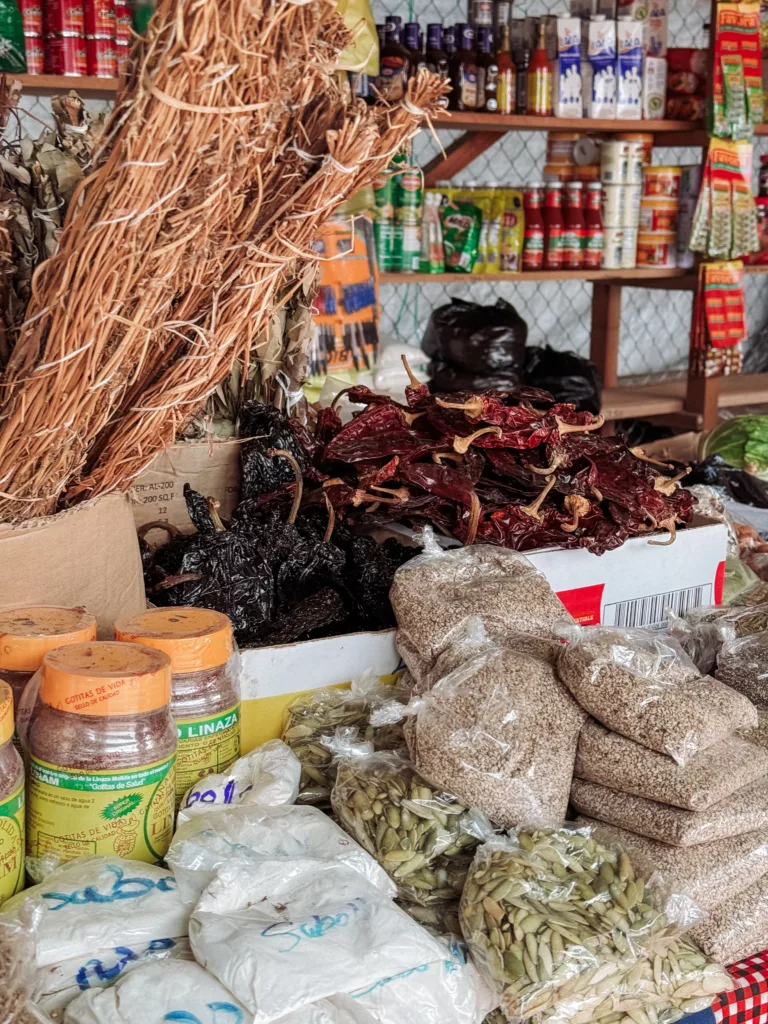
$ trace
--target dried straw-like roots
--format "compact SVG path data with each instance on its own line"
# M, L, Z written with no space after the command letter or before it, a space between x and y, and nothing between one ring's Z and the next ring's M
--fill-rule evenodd
M436 77L421 71L404 104L392 107L347 104L331 73L349 35L330 0L162 0L151 24L145 54L107 126L97 171L81 185L56 255L37 270L27 320L0 388L0 522L52 513L61 501L125 486L200 408L209 393L230 373L235 358L245 358L275 312L313 274L316 258L311 248L318 226L352 193L375 178L436 105L445 88Z

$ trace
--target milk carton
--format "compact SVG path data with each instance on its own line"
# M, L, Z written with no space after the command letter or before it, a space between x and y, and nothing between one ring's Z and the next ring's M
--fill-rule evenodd
M562 118L578 118L582 116L581 54L581 20L577 18L557 18L557 64L554 79L554 116Z
M646 35L646 53L653 57L666 57L667 51L668 29L668 0L650 0L648 11L648 19Z
M593 118L615 118L617 105L616 72L617 57L616 46L616 22L608 19L603 15L597 15L590 19L588 57L592 72L592 86L589 116Z
M667 75L667 63L666 58L662 58L647 56L644 63L643 84L643 110L642 115L644 119L664 118Z
M643 64L643 32L642 23L629 17L619 17L617 21L617 94L616 117L620 119L641 119L642 112Z

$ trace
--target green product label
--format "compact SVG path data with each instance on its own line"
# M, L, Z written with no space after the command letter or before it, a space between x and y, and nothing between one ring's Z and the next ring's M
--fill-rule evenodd
M177 726L179 741L176 766L176 798L177 806L188 789L200 779L214 772L224 773L240 755L240 705L238 704L211 717L177 720Z
M4 801L0 805L0 906L5 900L24 889L24 840L25 818L24 787L23 783Z
M27 854L37 857L52 851L61 854L64 860L87 854L110 854L141 861L154 862L160 860L167 851L173 833L175 784L175 755L152 764L124 770L92 771L62 768L32 757L29 764Z

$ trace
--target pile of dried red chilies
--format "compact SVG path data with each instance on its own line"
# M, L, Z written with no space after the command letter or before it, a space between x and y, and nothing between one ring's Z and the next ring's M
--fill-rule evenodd
M546 391L522 386L508 391L435 395L412 378L404 406L359 386L344 392L352 402L366 407L343 427L334 406L320 411L314 436L296 424L296 437L306 454L302 506L326 505L341 522L371 526L398 521L417 527L427 524L466 543L485 542L525 551L546 545L585 547L598 554L621 545L629 537L665 528L674 540L676 526L691 521L693 496L662 470L668 468L627 447L620 438L599 436L602 420L557 401ZM272 502L281 492L273 492L262 500ZM285 484L281 491L295 491L295 484Z

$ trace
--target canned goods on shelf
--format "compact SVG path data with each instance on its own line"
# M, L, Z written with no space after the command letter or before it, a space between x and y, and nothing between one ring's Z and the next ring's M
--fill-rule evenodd
M593 165L589 165L575 166L573 174L573 180L579 180L583 182L600 182L600 168L598 163Z
M641 185L626 185L623 210L622 226L626 228L637 229L639 222L642 187Z
M644 165L650 165L652 160L652 151L654 143L654 136L652 133L640 132L619 133L614 137L618 141L622 141L632 143L640 143L643 147L643 161Z
M580 167L591 165L595 165L599 166L600 158L600 151L599 146L595 139L587 136L583 136L575 143L573 151L573 159Z
M132 26L132 10L129 5L117 3L115 8L116 14L116 38L117 42L130 45L133 39Z
M621 255L621 269L631 269L636 267L637 263L638 228L624 228Z
M39 75L44 73L45 69L45 50L44 41L41 35L33 35L25 32L25 46L26 54L27 74L32 75Z
M602 140L601 145L601 181L605 184L626 184L628 172L629 143L612 140Z
M623 209L626 199L627 186L622 184L604 184L602 188L601 206L603 225L607 227L621 227L623 220Z
M113 78L117 76L118 70L118 58L116 40L102 37L86 38L88 75L103 78Z
M572 164L574 160L574 146L581 137L579 133L548 132L547 138L546 163L551 164Z
M116 45L117 55L118 74L122 73L122 72L129 60L131 47L130 44L118 40Z
M46 71L51 74L76 77L83 77L87 75L87 54L85 40L82 36L71 34L57 34L48 36L45 48L45 63Z
M90 37L104 36L109 37L114 37L116 30L116 14L114 0L84 0L85 34Z
M45 9L45 27L46 33L57 34L84 34L84 12L82 0L46 0Z
M603 258L602 265L603 269L620 269L622 266L622 256L624 237L624 229L620 227L616 228L612 227L604 227L604 239Z
M677 232L679 204L675 198L655 197L644 197L640 207L639 224L642 233Z
M682 171L681 166L655 166L646 168L644 173L643 190L643 196L662 196L674 198L679 195Z
M19 8L22 18L23 29L25 36L36 36L41 37L43 34L43 9L42 0L19 0Z
M639 142L629 142L628 164L627 177L627 183L635 185L642 185L643 181L643 172L645 160L645 154L643 144Z
M673 268L677 266L676 255L676 247L677 239L675 234L671 232L663 232L661 233L649 234L643 233L638 235L637 244L637 265L641 266L661 268Z
M574 163L566 164L558 164L546 163L543 169L542 176L545 183L560 181L565 182L572 180L576 169Z

